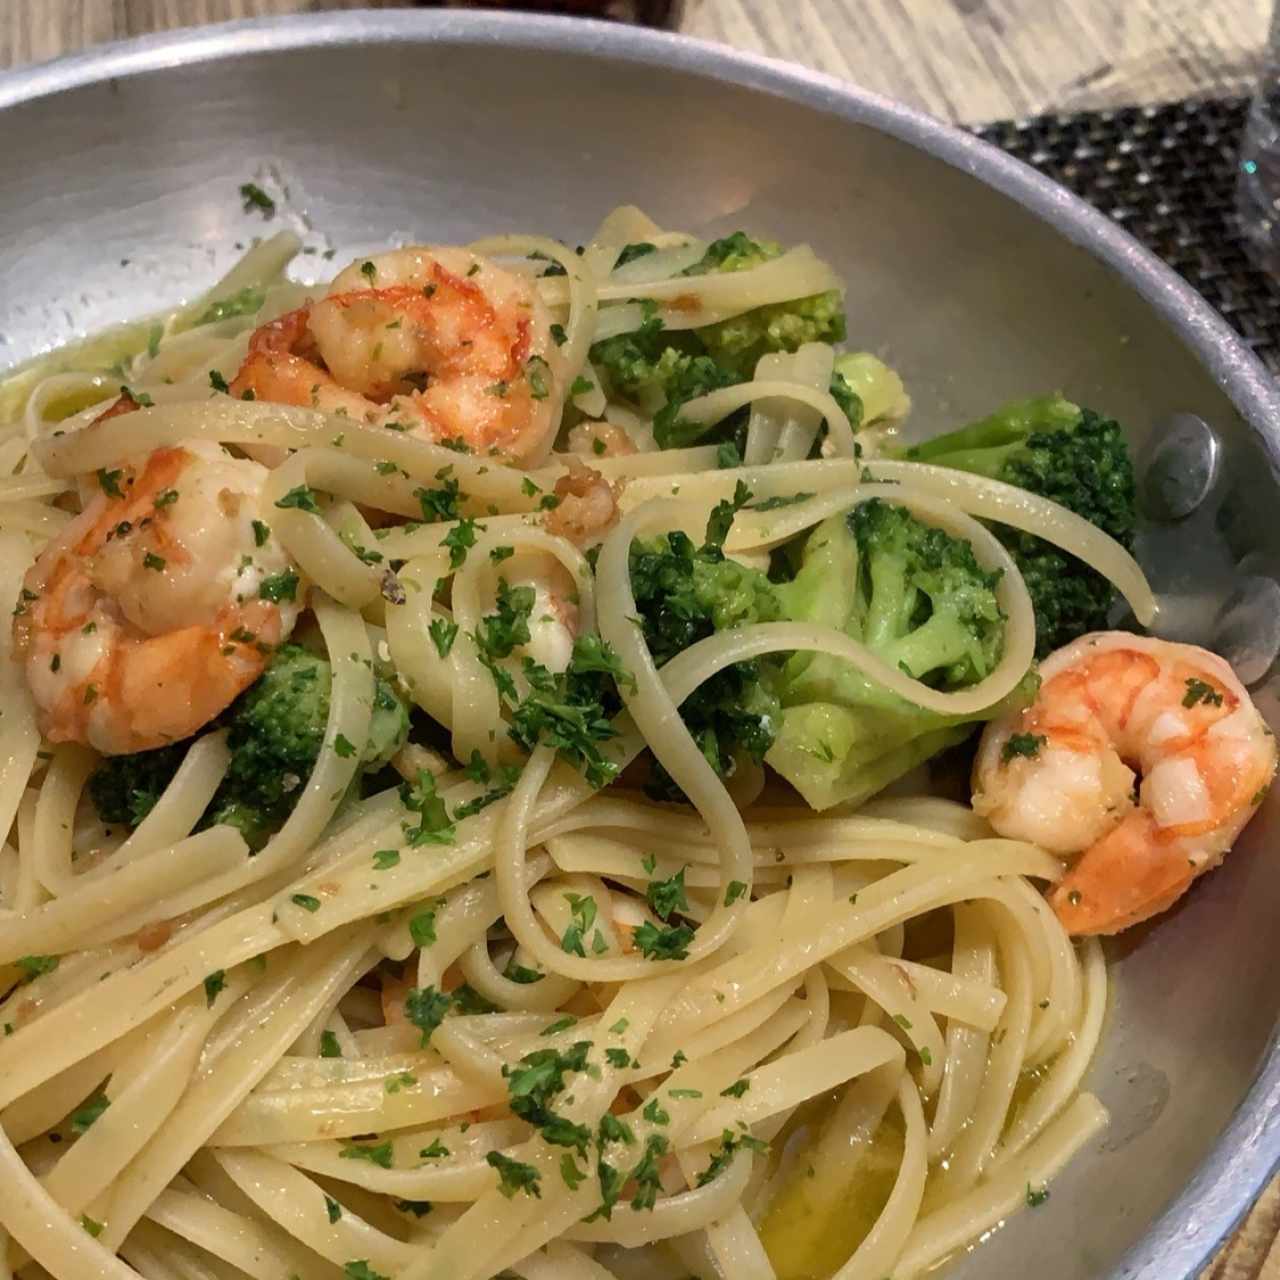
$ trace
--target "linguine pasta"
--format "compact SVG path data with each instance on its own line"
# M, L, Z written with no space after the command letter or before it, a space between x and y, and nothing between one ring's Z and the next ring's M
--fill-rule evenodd
M0 382L0 597L13 609L35 556L66 526L97 471L183 441L226 446L271 467L261 502L309 590L313 642L333 664L326 743L368 739L375 668L390 672L423 717L395 764L408 780L426 772L447 821L420 842L398 782L345 801L358 762L326 748L282 828L253 855L232 826L197 827L232 760L225 730L200 733L159 801L131 832L99 821L84 789L99 760L87 746L44 743L7 627L0 632L0 1276L415 1280L632 1280L688 1274L748 1280L911 1280L1027 1206L1106 1123L1106 1111L1081 1085L1102 1030L1108 981L1097 940L1074 944L1040 894L1063 866L1037 846L998 837L964 804L916 793L816 815L743 778L725 784L680 720L679 705L719 671L759 656L807 650L842 660L917 707L963 717L1006 699L1032 666L1035 618L1018 570L983 519L1033 531L1111 578L1141 620L1153 609L1143 574L1125 550L1072 513L995 481L909 462L874 462L875 422L858 432L830 391L832 349L817 343L762 358L753 379L689 401L682 418L704 425L747 410L746 444L736 465L718 469L715 445L655 450L644 413L606 398L588 357L592 344L653 319L678 332L840 286L832 270L803 246L746 271L684 277L706 246L625 208L612 213L580 255L543 236L497 236L469 247L531 276L545 259L564 269L534 282L558 323L574 412L622 431L637 451L586 460L619 490L620 517L591 556L551 527L542 498L571 467L559 450L522 468L323 411L211 393L241 369L253 330L311 296L283 272L297 245L287 233L262 243L197 303L49 357ZM681 529L695 538L742 484L757 498L732 521L725 552L749 564L864 499L884 498L970 543L1007 619L1003 654L984 680L951 693L919 682L831 626L771 621L720 631L657 667L640 631L627 558L634 539ZM473 637L494 604L500 558L554 563L571 586L579 631L607 642L624 672L603 788L546 740L524 753L503 732L508 709ZM625 770L644 751L677 783L689 807L653 803ZM425 523L418 490L454 478L464 515ZM144 407L94 423L125 381ZM299 486L329 496L320 513L280 506ZM463 521L473 540L459 564L448 539ZM655 250L617 266L621 246L642 239ZM447 655L430 642L433 624L456 628ZM643 927L667 938L666 951L635 947Z

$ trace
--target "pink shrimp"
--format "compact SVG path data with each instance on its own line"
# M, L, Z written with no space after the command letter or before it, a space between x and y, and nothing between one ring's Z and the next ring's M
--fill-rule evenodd
M210 721L261 674L272 648L288 637L301 606L299 580L286 554L259 519L259 496L268 472L256 463L231 457L217 445L193 443L156 450L138 463L98 472L101 491L45 550L27 574L14 623L15 657L24 663L43 734L52 742L82 741L107 754L134 753L186 738ZM136 408L122 397L104 417Z
M1051 655L1041 666L1042 688L1031 707L991 723L985 730L975 766L973 807L1002 835L1036 842L1050 851L1079 858L1049 895L1055 911L1072 934L1113 933L1169 908L1200 874L1218 865L1262 800L1277 768L1276 741L1227 661L1201 648L1122 633L1100 633L1084 637ZM1135 770L1142 780L1135 799Z
M374 425L395 424L438 441L458 441L476 453L494 453L526 466L542 460L551 449L563 404L565 372L548 313L531 282L463 249L411 247L358 261L337 275L324 299L261 327L253 336L245 362L231 386L231 394L322 409Z

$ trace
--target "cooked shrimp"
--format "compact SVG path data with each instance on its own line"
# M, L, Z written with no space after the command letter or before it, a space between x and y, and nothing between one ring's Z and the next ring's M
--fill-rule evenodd
M618 457L635 455L638 451L633 439L621 428L605 421L585 421L577 424L568 431L567 444L569 452L587 457Z
M52 742L78 741L110 755L151 749L189 736L217 715L262 672L271 649L289 636L301 605L299 583L287 556L260 517L259 497L268 472L256 463L232 457L218 446L195 442L157 450L136 464L98 473L101 491L46 549L28 573L15 621L15 655L24 663L44 735Z
M544 516L544 528L549 532L566 538L581 548L598 543L616 522L619 514L618 501L620 485L612 484L597 471L584 465L572 454L566 457L568 470L555 484L553 494L559 503Z
M575 586L572 577L559 562L541 552L524 552L503 563L503 578L515 589L528 588L534 593L527 621L530 639L518 646L506 663L519 682L522 662L526 657L555 673L563 672L570 663L580 623Z
M551 448L563 404L565 371L548 312L531 282L461 248L411 247L357 261L337 275L324 299L263 326L254 334L246 360L231 387L232 394L323 409L375 425L398 425L438 441L459 441L476 453L495 453L525 465L542 460Z
M1055 911L1072 934L1114 933L1168 908L1196 877L1219 863L1262 800L1276 770L1277 751L1274 737L1226 660L1198 647L1113 632L1085 636L1048 657L1041 667L1042 687L1031 707L991 723L984 732L975 767L973 807L1003 836L1029 840L1062 855L1081 855L1049 896Z

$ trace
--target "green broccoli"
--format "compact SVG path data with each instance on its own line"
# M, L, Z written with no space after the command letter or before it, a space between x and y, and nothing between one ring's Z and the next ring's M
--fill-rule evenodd
M295 644L279 647L262 676L231 705L212 727L226 727L232 756L228 770L198 828L225 822L238 828L251 848L258 849L286 821L313 769L325 740L332 676L329 661ZM134 827L144 819L177 770L190 743L180 743L157 750L106 758L89 781L90 795L103 821ZM409 710L389 682L377 674L369 736L359 754L361 772L373 772L385 765L404 742L409 728Z
M956 469L997 479L1058 502L1132 550L1136 519L1135 474L1120 424L1054 395L1012 403L979 422L896 452L897 457ZM1041 657L1087 632L1105 627L1115 592L1110 582L1075 558L1031 534L999 526L996 531L1017 564L1027 584L1036 614L1037 655Z
M750 378L761 355L778 351L794 352L803 343L813 341L839 342L846 336L842 293L834 290L800 299L767 305L695 330L667 331L657 314L648 315L638 330L598 342L591 348L591 359L613 396L631 401L654 419L655 438L661 448L687 447L709 437L718 441L734 440L746 425L747 411L742 409L714 426L681 421L678 411L686 401ZM689 276L749 269L781 254L778 244L753 240L740 231L710 244L701 260L684 271Z
M185 754L188 744L182 743L130 755L107 757L91 777L88 784L90 795L99 816L104 823L135 828L146 817L174 776Z
M831 391L849 416L855 428L862 422L873 423L881 420L905 418L910 408L910 402L899 374L869 352L853 352L839 355L835 361ZM855 418L837 391L838 385L857 401L859 417Z
M778 242L754 240L743 231L739 230L709 243L701 259L684 270L683 274L690 277L715 272L732 272L754 268L782 254L782 247Z
M938 689L953 690L973 685L991 672L1003 651L1005 620L994 595L998 577L980 568L969 543L922 522L902 508L877 499L859 504L846 516L831 516L809 534L795 579L776 588L785 617L837 627L866 645L883 661ZM1007 703L970 716L950 717L919 708L875 683L841 658L800 651L785 661L777 687L782 706L780 728L765 760L817 809L865 800L912 767L969 735L973 722L999 714Z
M697 548L688 536L678 531L632 543L629 563L631 583L646 642L658 666L698 641L728 627L779 619L781 615L776 589L762 573L726 559L721 548L733 516L751 497L741 484L733 502L720 503L709 520L705 543ZM773 740L780 708L773 686L777 669L767 661L742 661L725 668L700 685L681 706L681 716L709 763L723 777L731 776L744 755L760 763ZM679 789L655 761L648 789L657 798L680 799Z
M838 343L846 338L846 326L842 294L832 290L791 301L764 305L734 317L700 328L695 331L718 366L739 382L752 377L758 360L765 354L782 351L794 352L803 344L811 342Z

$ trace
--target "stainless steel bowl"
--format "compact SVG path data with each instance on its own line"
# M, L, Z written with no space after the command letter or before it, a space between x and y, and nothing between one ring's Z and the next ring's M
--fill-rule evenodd
M153 310L206 284L263 225L240 210L238 184L266 175L290 188L282 217L343 256L400 238L448 240L519 227L578 237L612 204L635 201L668 226L724 230L743 225L814 245L847 275L852 342L884 351L903 372L925 424L952 422L1007 397L1056 386L1119 415L1149 452L1175 413L1197 415L1217 439L1210 495L1195 514L1153 524L1142 545L1166 596L1169 628L1210 640L1242 560L1265 607L1243 610L1246 634L1275 623L1273 574L1280 568L1279 393L1259 365L1203 301L1115 226L1033 171L963 133L830 79L693 42L627 28L510 16L383 11L240 24L133 42L0 78L0 366L89 330ZM1221 870L1200 884L1182 909L1116 949L1114 1010L1091 1082L1114 1113L1112 1130L1058 1179L1045 1206L1019 1216L952 1274L975 1277L1037 1275L1046 1280L1191 1277L1250 1203L1280 1156L1280 1056L1272 1037L1280 995L1275 966L1280 877L1268 863L1280 809L1273 801ZM1160 464L1176 489L1205 461L1203 428L1197 424ZM1263 707L1280 723L1269 645L1253 655Z

